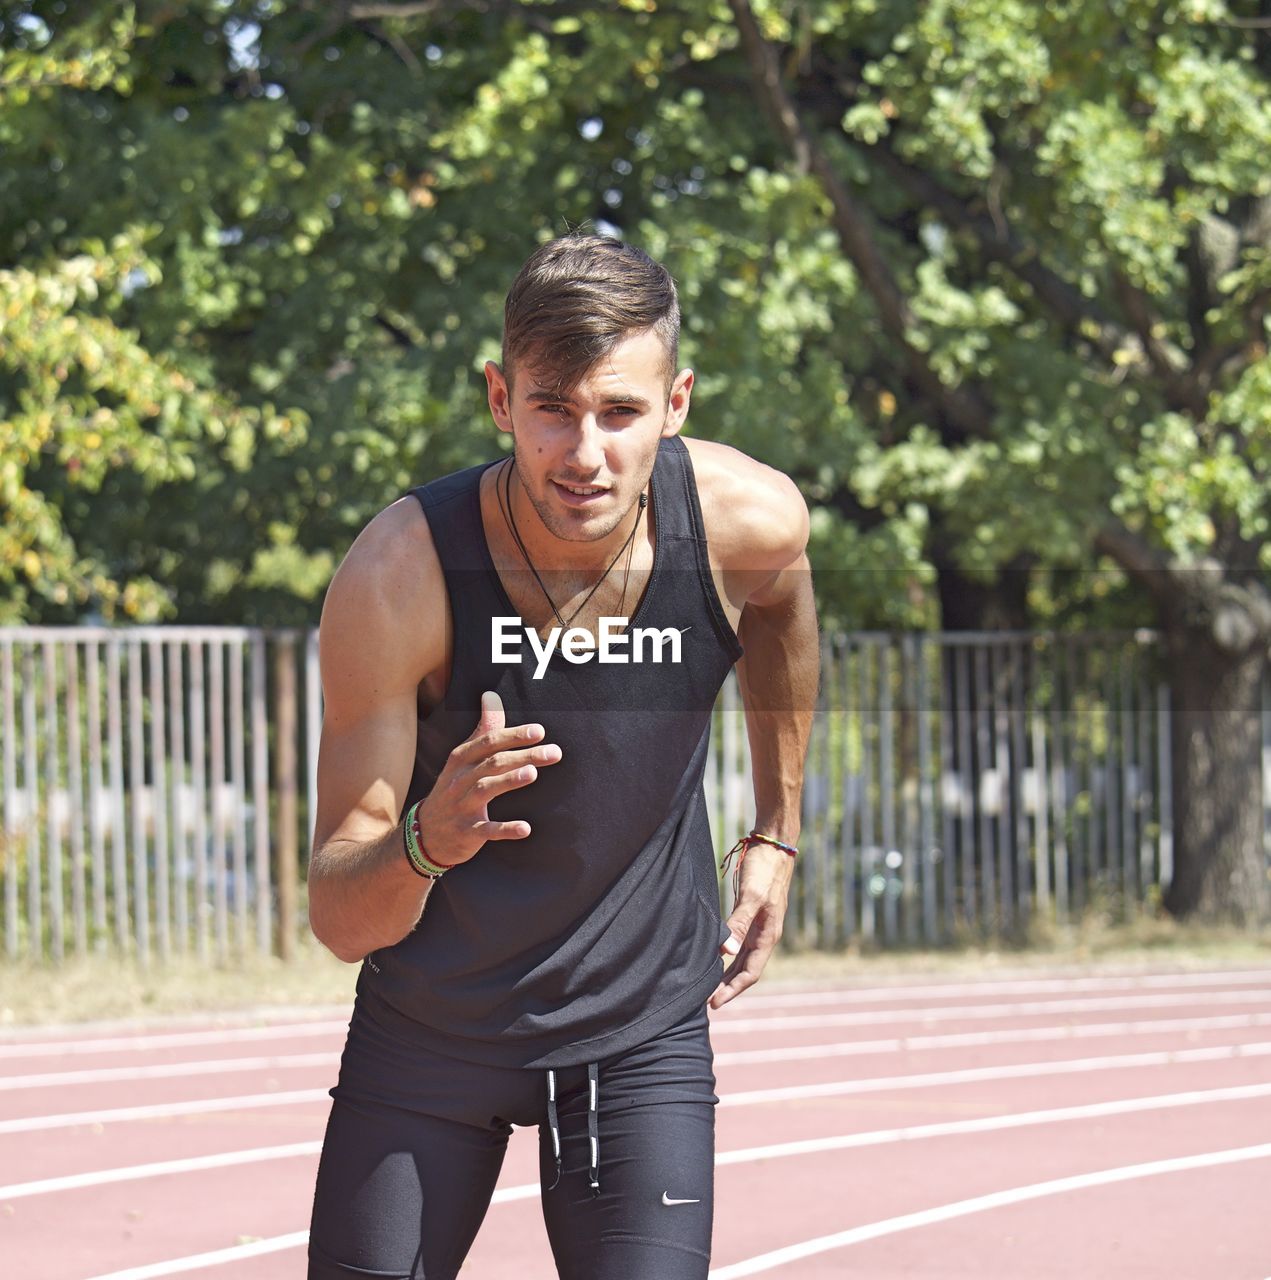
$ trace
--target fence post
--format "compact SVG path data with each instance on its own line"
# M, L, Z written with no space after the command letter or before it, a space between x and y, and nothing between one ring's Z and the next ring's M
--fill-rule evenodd
M276 879L278 898L277 947L282 960L291 960L295 952L295 923L298 901L298 790L296 741L297 725L296 638L293 632L279 634L275 657L275 729L276 777L278 789L278 825Z
M19 952L19 890L18 839L19 831L16 745L18 740L14 698L15 680L12 641L6 638L0 648L0 721L3 729L0 750L2 757L3 812L0 816L0 856L4 866L5 954L9 960L17 960Z
M269 730L267 676L267 637L264 631L254 630L250 637L250 709L251 787L253 811L252 849L255 901L255 946L259 955L269 955L272 943L272 915L274 908L271 879L270 836L270 784L268 766L268 744Z

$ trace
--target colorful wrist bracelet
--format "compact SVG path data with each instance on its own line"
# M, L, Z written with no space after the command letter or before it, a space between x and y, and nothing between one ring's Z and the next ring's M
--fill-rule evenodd
M753 830L746 836L747 841L758 841L772 846L781 850L791 857L796 857L799 851L796 847L757 831Z
M439 864L429 857L422 843L422 834L418 819L418 810L422 801L418 801L408 810L404 820L404 845L407 858L412 870L422 877L432 880L438 879L455 864Z
M740 879L741 867L748 849L752 843L763 843L779 849L793 859L797 856L799 851L796 847L754 830L740 838L725 856L720 865L721 872L727 873L729 863L735 855L737 859L733 869L733 883L734 897L740 892Z

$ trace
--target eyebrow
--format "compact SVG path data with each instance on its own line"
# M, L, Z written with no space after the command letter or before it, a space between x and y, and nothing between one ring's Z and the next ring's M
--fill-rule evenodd
M534 402L548 402L573 406L576 402L571 396L545 389L533 388L526 392L526 400ZM650 406L646 400L638 396L615 394L602 397L604 402L609 405L629 406L647 410Z

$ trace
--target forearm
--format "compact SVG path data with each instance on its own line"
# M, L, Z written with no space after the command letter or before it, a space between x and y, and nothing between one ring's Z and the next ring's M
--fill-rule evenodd
M314 935L343 961L356 962L373 950L394 944L407 935L419 921L433 881L414 872L404 852L402 825L398 825L376 840L360 844L345 840L332 840L312 852L309 873L309 918Z
M810 572L801 571L790 597L778 604L762 608L748 605L742 619L742 639L746 652L738 668L750 747L756 808L755 829L794 845L799 839L804 768L815 708L820 671L820 644Z

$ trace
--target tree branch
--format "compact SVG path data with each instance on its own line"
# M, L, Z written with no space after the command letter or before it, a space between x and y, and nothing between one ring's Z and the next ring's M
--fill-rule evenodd
M1031 288L1034 294L1056 317L1065 328L1080 332L1109 360L1123 343L1110 317L1072 285L1042 262L1036 246L1024 243L1004 224L999 226L990 216L973 212L963 200L926 173L914 169L881 142L872 148L886 169L919 200L937 211L947 222L972 232L986 257L1002 263Z
M1210 304L1207 274L1204 269L1199 230L1194 225L1189 235L1185 256L1185 264L1187 279L1186 312L1192 343L1193 375L1199 385L1205 385L1205 375L1200 370L1212 347L1212 337L1207 317Z
M1123 310L1137 333L1154 371L1165 389L1167 398L1174 407L1183 409L1197 418L1203 418L1207 409L1206 397L1196 378L1194 368L1187 377L1178 366L1178 356L1154 335L1155 322L1144 294L1121 271L1114 269L1112 275L1114 287Z
M1219 647L1235 654L1271 641L1271 593L1255 577L1242 584L1231 579L1231 567L1209 556L1187 566L1169 560L1166 555L1112 517L1094 534L1094 548L1112 558L1148 589L1167 615L1188 627L1205 630Z
M814 174L833 207L833 223L842 246L877 305L885 333L902 349L910 377L938 406L949 424L963 436L982 435L994 412L983 396L970 390L947 387L907 335L914 317L878 246L867 214L854 200L813 135L805 127L783 84L776 54L760 32L748 0L729 0L759 97L800 171Z
M1160 604L1167 605L1175 599L1175 590L1173 569L1166 555L1115 518L1109 517L1095 533L1093 543L1095 549L1113 559L1131 576L1140 582Z
M1006 266L1068 330L1080 334L1110 361L1128 347L1142 348L1172 407L1200 418L1208 409L1199 371L1179 368L1180 355L1153 334L1154 321L1146 299L1121 272L1113 273L1119 301L1134 330L1127 331L1097 305L1042 262L1036 248L1021 241L1007 226L969 208L966 202L924 172L914 170L882 142L873 148L885 167L917 198L937 211L945 220L972 233L985 256Z
M928 173L912 167L883 139L871 145L868 152L922 204L937 211L946 222L972 233L986 258L1000 262L1030 289L1067 331L1093 346L1110 362L1123 357L1127 349L1144 353L1172 408L1202 418L1207 408L1206 381L1200 369L1189 368L1186 356L1154 335L1150 307L1126 279L1118 297L1131 325L1129 329L1043 262L1037 248L1015 236L994 202L998 194L992 183L986 194L989 213L980 212ZM840 66L822 86L833 98L815 103L817 115L827 127L837 124L845 104L856 99L860 86L847 80ZM1010 170L1010 162L999 162L994 173Z
M411 74L418 76L422 71L422 67L418 59L402 39L398 36L385 30L378 22L362 21L361 27L375 42L394 53Z
M397 4L391 3L355 3L350 5L347 11L348 18L355 21L428 16L443 7L444 0L416 0L411 2Z

